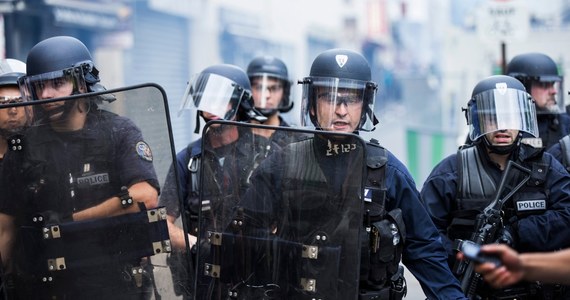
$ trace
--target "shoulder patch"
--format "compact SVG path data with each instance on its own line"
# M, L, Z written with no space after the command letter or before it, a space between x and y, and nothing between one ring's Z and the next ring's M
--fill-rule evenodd
M139 157L144 160L152 162L153 160L152 152L150 148L146 142L141 141L136 144L136 150Z
M535 148L542 148L543 146L542 139L540 138L534 138L526 137L528 138L523 138L521 139L521 143L529 145Z

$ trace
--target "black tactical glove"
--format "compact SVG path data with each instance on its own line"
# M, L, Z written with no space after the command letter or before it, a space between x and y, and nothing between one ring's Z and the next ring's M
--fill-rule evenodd
M515 248L516 247L517 237L515 226L511 225L505 225L499 232L498 236L497 243L505 244L511 247L511 248Z

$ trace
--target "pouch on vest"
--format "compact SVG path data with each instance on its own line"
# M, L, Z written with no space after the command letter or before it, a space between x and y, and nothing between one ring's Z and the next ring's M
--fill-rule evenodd
M368 281L375 285L385 285L389 276L397 272L402 252L405 235L405 231L400 209L395 209L386 215L385 219L372 224L370 239L371 243L370 260L370 268Z

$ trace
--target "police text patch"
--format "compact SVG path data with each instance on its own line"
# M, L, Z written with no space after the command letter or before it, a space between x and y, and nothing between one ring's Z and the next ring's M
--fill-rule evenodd
M108 183L110 182L108 173L102 173L100 174L96 174L77 178L77 184L80 186L91 186Z
M516 203L517 207L517 211L522 211L541 210L545 210L546 208L546 200L529 200L525 201L520 201Z

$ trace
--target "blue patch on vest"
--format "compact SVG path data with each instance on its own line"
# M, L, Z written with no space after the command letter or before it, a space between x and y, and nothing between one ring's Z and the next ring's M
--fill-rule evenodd
M365 188L364 191L364 201L367 202L372 202L372 190L368 188Z

